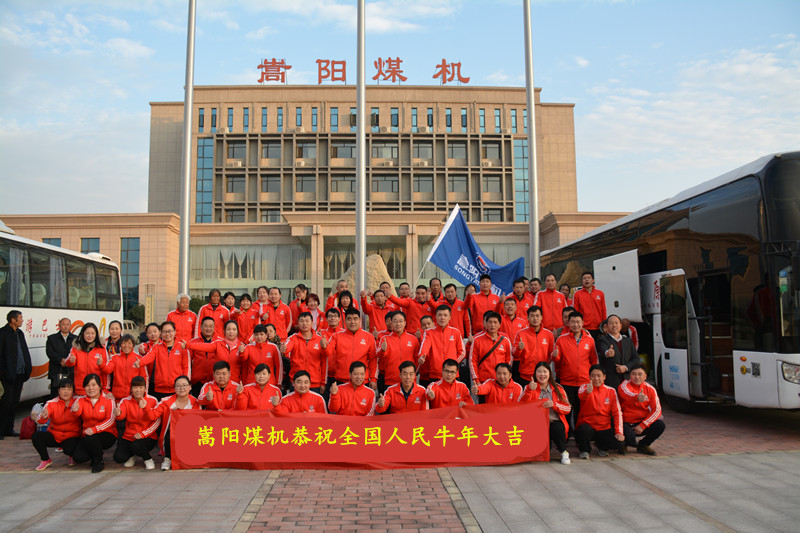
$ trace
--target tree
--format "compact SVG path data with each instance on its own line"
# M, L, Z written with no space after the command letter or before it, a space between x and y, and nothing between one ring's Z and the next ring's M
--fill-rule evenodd
M192 297L190 301L189 307L193 312L198 313L199 309L207 302L204 299L195 297Z
M125 316L126 320L131 320L139 324L143 324L145 317L145 306L140 304L132 307L128 310Z

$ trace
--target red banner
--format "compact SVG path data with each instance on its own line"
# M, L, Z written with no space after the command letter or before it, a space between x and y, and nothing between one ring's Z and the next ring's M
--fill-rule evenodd
M549 418L540 401L520 404L496 404L446 408L410 413L365 417L301 414L277 415L270 411L200 411L176 410L172 412L171 433L172 469L211 468L276 469L299 468L383 469L421 467L494 465L550 460Z

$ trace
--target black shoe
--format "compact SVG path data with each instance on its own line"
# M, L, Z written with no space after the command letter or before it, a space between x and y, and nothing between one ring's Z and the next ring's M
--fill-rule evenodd
M18 437L21 435L17 432L12 430L12 431L5 434L4 436L11 437Z
M104 463L101 459L100 461L94 462L92 464L91 472L94 473L99 473L103 471L104 467Z

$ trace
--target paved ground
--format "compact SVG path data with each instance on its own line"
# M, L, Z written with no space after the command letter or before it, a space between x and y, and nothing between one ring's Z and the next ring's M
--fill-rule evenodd
M0 531L256 531L301 530L510 531L745 531L798 531L800 512L800 414L714 406L689 416L666 411L667 431L655 446L660 456L652 458L635 454L583 461L576 459L567 467L556 462L509 466L381 471L325 471L295 470L254 472L233 470L150 472L113 465L107 451L107 469L101 474L89 474L85 466L67 467L64 455L53 454L55 465L41 474L31 470L39 461L29 442L10 438L0 442Z

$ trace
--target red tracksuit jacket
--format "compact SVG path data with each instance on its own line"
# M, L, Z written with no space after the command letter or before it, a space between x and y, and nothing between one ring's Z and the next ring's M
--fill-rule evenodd
M429 408L426 389L416 383L413 384L411 392L406 399L402 388L402 384L399 383L387 388L384 394L385 403L383 407L376 406L376 412L383 413L387 411L391 413L397 413L427 410Z
M369 317L369 332L374 332L382 330L385 328L385 316L391 311L397 310L397 307L388 300L385 302L383 307L378 307L376 304L368 302L366 298L361 298L361 306L364 313Z
M580 342L576 340L574 335L569 331L561 335L556 341L557 354L553 352L552 359L555 363L556 374L561 385L578 386L589 381L589 368L598 362L594 341L590 334L584 330L581 334Z
M102 393L93 406L91 400L87 397L82 397L78 399L79 410L76 414L81 418L83 433L84 435L87 429L92 429L95 434L103 432L108 432L116 437L118 433L116 428L114 411L115 407L115 402L107 397Z
M435 392L434 400L429 399L429 407L432 409L451 406L458 406L462 401L469 405L473 405L474 403L467 386L463 383L457 380L451 383L444 382L444 378L440 380L430 383L426 390Z
M282 398L280 404L273 409L277 413L306 413L327 414L327 410L324 399L321 395L311 391L301 395L295 391L288 394Z
M508 338L510 341L515 338L519 332L528 327L528 322L527 318L523 319L515 316L513 320L510 319L503 313L499 333Z
M188 342L194 337L198 321L197 315L193 311L189 310L182 312L176 309L166 315L166 321L172 321L175 325L175 339L177 342L184 341Z
M392 295L388 298L392 303L402 309L406 315L406 331L414 335L420 328L420 321L423 316L428 315L433 317L435 314L434 308L431 304L430 300L423 303L418 302L415 298L402 298Z
M448 305L451 309L451 317L449 326L457 328L460 332L462 337L466 338L470 335L472 330L470 320L469 313L465 302L456 298L452 303L443 298L441 302L437 302L438 305Z
M660 402L655 388L646 382L639 386L634 385L630 380L625 380L618 388L618 395L620 402L624 422L639 425L644 429L648 427L662 416ZM644 392L646 399L642 402L639 401L638 396L639 392Z
M552 330L562 326L562 311L566 306L566 299L562 292L555 290L545 289L537 293L535 300L535 304L542 308L543 321L542 324L545 328Z
M303 337L302 333L298 332L290 336L285 343L286 349L285 354L289 357L291 365L291 373L293 374L300 370L305 370L310 373L311 387L317 388L326 384L328 372L328 358L321 346L322 337L312 332L312 336L307 340Z
M241 362L239 356L239 345L241 344L237 338L233 345L229 345L227 339L219 339L212 343L198 342L192 342L187 344L187 348L195 352L201 352L212 353L213 357L211 362L212 376L213 378L213 364L219 361L226 361L230 366L230 370L231 374L230 379L238 383L240 379L241 371Z
M200 332L199 329L202 322L205 317L211 317L214 319L215 327L215 336L224 337L225 323L231 318L229 309L220 303L216 308L212 308L211 304L206 304L201 307L197 315L197 320L194 333L195 336L200 336Z
M247 343L251 342L254 328L257 325L261 324L261 318L260 311L258 306L252 305L247 311L237 310L231 314L231 318L236 320L238 327L238 339L242 342Z
M582 288L576 290L573 296L573 307L583 315L584 328L591 330L599 329L601 322L607 318L606 311L606 306L603 292L595 288L590 292Z
M512 344L512 353L514 361L519 361L519 372L521 377L529 381L533 378L535 367L538 362L543 361L550 362L554 344L553 334L548 330L542 326L537 334L533 327L529 326L518 333ZM524 344L524 349L520 350L519 346L521 340Z
M406 360L412 361L416 364L418 357L420 344L418 339L410 333L404 332L400 335L393 332L379 338L377 342L379 365L382 369L384 377L384 384L388 386L400 383L399 365ZM387 343L387 351L382 348L384 341Z
M159 419L161 430L159 436L159 446L162 453L165 452L164 442L166 433L169 429L171 421L171 415L177 396L173 395L164 398L152 409L146 412L150 420ZM188 410L200 410L201 407L197 399L190 395L188 396L189 404Z
M512 380L507 386L503 387L493 378L487 380L478 386L478 395L485 395L485 401L487 404L496 403L512 403L519 402L523 395L522 387L517 383Z
M106 374L113 374L113 380L112 393L118 402L130 394L130 385L133 378L139 376L144 377L149 382L149 377L146 364L141 360L144 358L133 351L127 355L123 353L112 356L108 362L101 366L102 371ZM132 365L137 359L140 363L140 367L136 368Z
M502 305L498 296L490 292L487 296L480 291L478 293L467 295L465 303L471 317L471 329L473 336L484 330L483 323L483 318L484 312L491 311L502 312Z
M141 365L148 365L155 361L154 378L153 376L155 391L159 393L168 393L174 390L174 382L177 377L185 375L191 378L191 357L189 351L183 348L176 342L170 350L163 342L155 345L152 348L141 360Z
M280 389L268 382L263 389L256 383L252 383L245 386L242 392L238 396L236 402L236 410L253 410L268 411L274 408L271 402L271 398L276 396L280 399L282 395Z
M291 328L292 320L291 310L287 305L280 301L277 306L273 306L269 301L265 306L261 306L260 311L262 315L265 313L269 314L267 321L262 323L266 324L270 323L275 326L277 336L283 341L287 340L288 333Z
M534 305L534 296L528 292L524 292L522 299L518 298L513 292L505 297L508 299L512 299L517 302L517 306L516 317L521 318L525 320L527 325L527 312L530 307Z
M498 347L481 364L480 361L486 353L490 350L497 340L493 340L484 332L475 336L472 344L469 359L471 373L472 379L482 383L495 377L495 366L501 362L510 364L512 361L512 350L510 342L506 337L499 335L500 343Z
M48 412L48 418L42 418L41 415L37 418L37 423L42 424L50 422L47 430L51 433L56 441L60 443L70 438L78 437L82 436L82 423L81 419L78 415L71 412L71 408L78 399L78 396L73 396L67 404L58 397L49 400L44 406Z
M148 414L155 408L158 402L154 397L145 394L144 399L147 404L145 409L140 408L138 401L129 396L123 399L119 404L119 408L121 412L117 419L126 421L123 438L130 441L134 440L135 433L141 433L144 438L156 438L157 434L156 432L160 425L161 419L152 420Z
M108 376L102 372L101 366L97 365L96 358L99 355L105 363L109 360L106 349L102 346L96 346L87 353L77 347L73 346L69 355L75 355L75 363L71 362L68 357L64 366L71 367L75 367L74 374L74 391L75 395L82 396L86 394L83 386L83 382L86 376L93 373L100 376L102 388L107 392L110 387L110 380Z
M465 357L462 339L460 332L457 328L448 325L443 328L437 325L425 331L420 344L419 355L425 355L426 358L420 369L420 374L423 379L435 380L442 378L442 365L446 359L450 358L461 362Z
M599 387L594 387L590 394L587 390L587 384L582 384L577 392L580 403L580 409L576 425L588 424L597 431L607 430L613 427L615 434L623 434L622 425L622 414L616 391L612 388L603 384Z
M336 394L331 394L329 402L329 411L334 414L354 416L370 416L374 415L376 400L375 392L369 387L362 384L356 388L350 382L339 386Z
M198 401L203 408L207 410L212 410L223 411L235 409L238 393L237 394L238 383L230 380L223 391L214 380L207 383L202 387L198 396ZM207 398L207 394L210 390L213 394L213 398L209 401Z
M568 431L569 427L565 416L572 410L567 398L566 393L562 387L556 384L556 388L559 390L564 401L559 400L558 396L553 390L551 394L551 398L554 404L552 408L558 415L565 428L565 435L568 435ZM528 402L540 399L541 391L537 383L537 387L534 391L527 387L526 387L520 402Z
M255 383L254 369L260 364L266 364L270 370L269 384L274 385L279 385L283 379L283 360L277 346L268 341L263 343L252 343L246 346L245 351L239 355L240 359L240 377L241 381L244 385Z
M341 331L332 337L324 350L326 355L334 354L335 379L340 382L349 382L349 365L355 361L362 361L367 366L367 380L371 382L377 382L377 358L375 340L372 335L360 328L354 333L348 330Z

